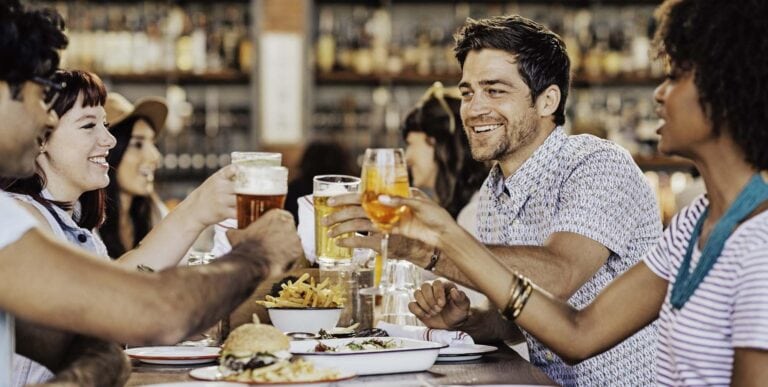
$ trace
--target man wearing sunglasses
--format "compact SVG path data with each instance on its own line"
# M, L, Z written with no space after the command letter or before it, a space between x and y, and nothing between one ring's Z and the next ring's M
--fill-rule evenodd
M290 262L301 256L301 249L291 215L284 211L272 210L245 230L230 232L229 237L235 247L231 252L210 265L172 269L157 273L129 272L57 240L37 228L35 220L0 189L0 386L11 386L11 359L14 349L14 318L47 327L135 345L150 344L173 344L212 325L248 297L262 279L279 272ZM45 130L56 125L57 117L47 108L62 85L55 85L47 79L57 68L59 61L58 51L66 46L63 23L57 14L44 11L27 11L15 0L0 1L0 143L0 175L24 177L33 173L35 157L39 152L38 139ZM59 353L45 342L38 342L35 337L18 336L19 352L56 370L65 365L78 366L77 361L69 357L78 353ZM82 386L121 384L125 381L112 374L118 371L103 367L101 376L93 367L90 375L77 371L57 380Z

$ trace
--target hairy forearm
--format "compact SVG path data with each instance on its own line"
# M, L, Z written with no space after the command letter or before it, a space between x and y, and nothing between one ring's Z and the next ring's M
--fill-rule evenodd
M250 296L258 284L271 274L267 259L262 259L255 263L253 257L264 257L263 253L256 244L242 243L229 253L211 264L198 266L184 270L175 269L159 273L171 293L167 299L172 300L176 310L187 312L175 314L179 319L177 323L186 328L182 331L176 333L181 336L176 335L162 341L171 344L190 334L199 332L211 326L234 309Z
M558 258L545 247L537 246L486 246L506 267L516 271L532 280L536 284L562 300L567 300L577 290L580 284L574 285L570 279L571 271L568 266L563 264ZM440 275L472 288L479 289L479 284L471 280L452 259L443 256L436 267L436 272ZM460 256L455 259L462 259L472 263L472 256Z
M63 364L63 369L57 372L55 376L49 383L70 383L80 386L92 386L96 387L107 386L121 386L125 384L130 375L131 369L130 362L119 345L84 336L76 336L71 345Z
M229 256L209 265L175 268L158 273L144 274L122 269L73 247L54 240L32 229L18 241L0 250L0 273L15 273L5 276L0 283L0 307L20 318L54 328L131 344L147 344L174 343L191 333L210 326L247 297L262 279L268 276L267 254L257 242L243 242Z

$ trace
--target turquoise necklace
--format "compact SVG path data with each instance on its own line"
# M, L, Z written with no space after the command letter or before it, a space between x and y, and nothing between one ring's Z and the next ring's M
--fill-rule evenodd
M723 216L716 224L702 251L700 262L692 272L690 268L693 250L701 233L702 226L710 208L706 208L699 218L692 232L683 261L676 277L676 281L673 287L670 300L674 308L681 309L701 283L716 262L722 251L725 243L735 228L761 204L768 199L768 185L759 174L755 174Z

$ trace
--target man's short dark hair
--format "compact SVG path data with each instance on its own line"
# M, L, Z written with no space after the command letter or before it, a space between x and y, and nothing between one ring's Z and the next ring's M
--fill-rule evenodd
M531 92L531 98L534 102L551 84L560 88L560 102L554 115L556 125L565 124L565 101L568 97L568 90L571 80L571 63L565 50L565 44L559 36L542 25L518 15L500 16L480 20L468 19L455 35L456 45L454 52L462 68L469 52L486 48L506 51L517 56L517 68Z
M654 41L657 57L661 58L676 71L694 71L694 80L699 96L700 105L710 121L716 134L726 130L746 155L746 161L760 169L768 169L768 130L765 125L768 121L768 39L764 38L766 22L768 18L768 2L764 0L737 0L722 2L686 0L682 1L667 1L659 8L656 15L660 22Z
M517 56L518 69L526 85L530 88L533 102L550 85L558 86L561 93L561 100L554 114L554 121L557 126L565 123L565 106L570 84L570 63L564 43L558 35L538 23L517 15L510 15L477 20L469 18L455 36L456 44L454 52L462 68L469 52L474 50L489 49L503 50Z
M1 0L0 8L0 80L7 82L16 95L21 84L35 77L49 78L59 66L60 57L58 50L65 48L68 42L67 37L63 34L64 24L63 20L57 12L50 10L27 10L16 0Z

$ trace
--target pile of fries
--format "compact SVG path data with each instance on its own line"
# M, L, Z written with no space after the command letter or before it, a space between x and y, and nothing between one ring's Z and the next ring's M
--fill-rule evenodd
M319 369L315 367L313 363L302 359L297 359L290 361L283 361L264 367L251 370L246 370L237 374L225 377L222 379L229 381L258 382L313 382L318 381L333 380L339 378L339 372L333 369Z
M342 284L331 284L328 278L319 283L316 283L314 277L310 277L309 273L305 273L295 282L289 281L281 286L278 297L267 295L264 301L256 301L267 308L332 308L343 307L346 301L345 296L345 290Z

